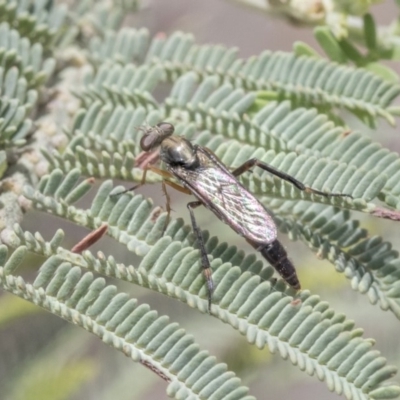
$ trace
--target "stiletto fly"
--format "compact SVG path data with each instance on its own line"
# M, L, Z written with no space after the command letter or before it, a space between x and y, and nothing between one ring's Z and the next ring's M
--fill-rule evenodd
M144 184L148 169L163 176L163 190L167 198L168 223L170 211L169 200L165 183L182 192L194 195L199 200L187 203L193 229L200 249L202 266L207 283L208 291L208 309L211 314L212 295L214 288L211 273L211 269L201 231L197 224L193 210L197 207L203 205L213 212L219 219L228 225L237 233L242 236L274 267L284 280L288 284L296 290L300 290L300 284L294 267L281 243L277 239L277 228L271 214L259 200L252 194L237 180L238 176L256 166L291 183L298 189L306 192L328 197L335 196L351 196L343 194L325 193L307 186L286 173L280 171L257 159L250 159L237 168L230 171L218 158L212 151L205 147L194 144L182 137L174 135L174 126L166 122L162 122L153 127L144 129L144 134L140 142L140 146L143 151L151 154L150 158L154 161L153 151L159 149L159 157L165 163L166 171L148 164L145 167L141 183L128 190L132 190ZM182 186L169 180L174 177Z

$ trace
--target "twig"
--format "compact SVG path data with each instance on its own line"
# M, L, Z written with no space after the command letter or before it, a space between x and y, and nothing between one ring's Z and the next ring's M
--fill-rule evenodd
M102 224L101 226L90 233L86 236L71 249L71 252L80 254L81 253L88 248L98 241L107 231L108 229L108 224Z

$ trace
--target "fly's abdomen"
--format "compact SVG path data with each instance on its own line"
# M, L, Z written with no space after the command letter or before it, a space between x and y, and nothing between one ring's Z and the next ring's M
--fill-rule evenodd
M297 276L295 268L291 262L288 258L285 250L281 243L277 240L273 241L273 242L257 248L261 253L266 260L274 267L281 276L289 285L298 290L300 289L300 283Z

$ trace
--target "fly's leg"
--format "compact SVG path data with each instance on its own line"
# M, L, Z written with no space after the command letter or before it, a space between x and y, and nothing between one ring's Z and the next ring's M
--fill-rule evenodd
M165 224L162 232L162 236L163 236L168 225L170 220L170 214L172 210L170 206L171 200L169 194L168 194L166 185L170 186L176 190L186 194L192 194L192 192L188 189L173 182L167 180L163 180L162 183L162 190L166 198L166 206L167 216Z
M162 236L163 236L168 225L170 220L171 207L170 206L170 197L166 189L166 184L170 185L170 186L179 191L188 194L192 194L190 190L183 187L173 182L163 179L162 184L162 190L165 195L166 199L166 206L167 216L166 221L164 227L162 231ZM125 190L118 193L111 194L110 196L118 196L128 192L136 189L139 187L143 186L146 182L147 171L150 170L153 172L158 174L164 178L170 178L173 176L169 172L165 171L153 166L147 166L144 170L140 183L130 188Z
M148 170L150 170L155 173L163 177L164 178L171 178L172 176L169 172L165 171L153 166L147 166L143 171L143 173L141 181L136 185L121 192L112 194L111 196L117 196L121 195L130 191L132 191L142 186L146 183L146 178Z
M266 171L276 176L293 184L297 188L308 193L312 193L323 196L328 197L346 197L353 198L351 195L338 193L327 193L317 190L305 185L290 175L278 170L263 162L254 158L247 161L233 171L232 172L233 176L238 176L252 168L252 167L257 166Z
M163 182L178 191L185 194L191 195L192 193L190 190L174 182L166 180L163 181Z
M148 169L147 167L146 169L144 169L142 177L141 182L134 186L120 192L109 195L111 196L119 196L128 192L133 191L142 186L146 183L146 177Z
M167 215L162 232L162 235L160 236L164 236L165 232L170 220L171 209L170 204L170 197L167 191L165 179L162 182L162 190L165 196L166 200L166 209Z
M166 205L167 217L164 228L163 227L162 236L163 236L168 225L170 220L170 214L172 210L170 206L170 197L167 191L167 189L166 185L168 185L178 191L185 194L191 195L192 193L190 190L174 182L169 181L167 180L163 180L162 183L162 188L164 195L165 193L166 201Z
M135 166L142 169L146 169L149 165L155 164L159 159L160 157L159 152L158 150L149 154L148 152L143 152L138 155L135 160Z
M204 275L206 279L208 291L208 310L211 315L212 294L214 290L214 286L211 275L211 268L206 251L203 237L201 231L198 226L196 222L193 209L203 204L199 201L187 203L187 207L189 211L192 225L194 232L195 232L201 255L201 262L203 270Z

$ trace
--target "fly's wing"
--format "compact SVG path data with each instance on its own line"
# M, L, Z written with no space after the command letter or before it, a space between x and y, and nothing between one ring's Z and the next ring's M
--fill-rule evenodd
M174 168L170 170L178 179L182 181L205 206L215 213L218 218L227 224L236 232L247 239L254 242L262 244L270 243L276 240L277 234L275 223L262 204L245 188L237 181L237 179L224 168L219 168L218 164L210 163L205 167L194 170L189 170L181 168Z

